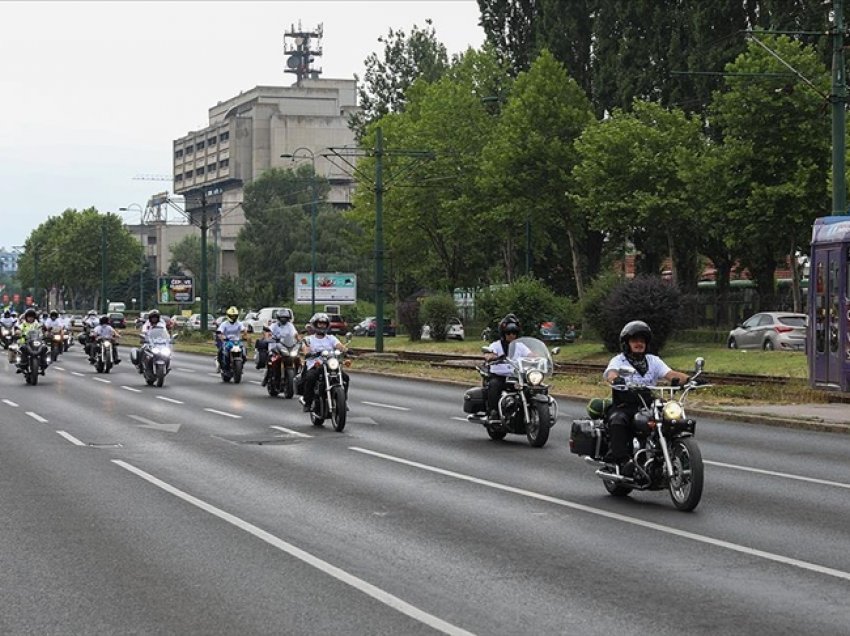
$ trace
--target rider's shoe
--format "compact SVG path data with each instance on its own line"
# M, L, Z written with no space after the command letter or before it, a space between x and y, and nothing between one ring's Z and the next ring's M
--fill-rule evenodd
M261 386L263 387L267 386L268 382L268 377L266 374L261 381Z
M311 404L306 402L305 398L302 395L299 399L300 404L301 403L303 411L308 413L311 409Z

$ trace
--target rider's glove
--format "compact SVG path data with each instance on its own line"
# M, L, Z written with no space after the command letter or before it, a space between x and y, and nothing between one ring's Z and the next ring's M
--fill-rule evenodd
M697 386L699 386L707 384L708 382L702 375L694 377L689 377L687 381L692 383Z
M626 383L625 379L621 376L617 376L611 383L613 387L621 388L625 387Z

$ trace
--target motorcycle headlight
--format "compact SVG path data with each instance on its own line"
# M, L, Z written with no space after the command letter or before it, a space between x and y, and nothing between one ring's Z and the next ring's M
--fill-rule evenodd
M105 347L108 348L112 346L112 343L109 341L105 341L104 344Z
M168 347L164 347L160 348L160 354L164 356L170 356L171 354L171 349Z
M328 361L328 367L329 369L334 371L339 369L339 360L336 358L330 358Z
M153 347L152 349L152 353L156 354L160 354L162 352L162 348L158 347Z
M297 358L299 354L297 350L298 349L293 349L289 351L289 356L292 358Z
M538 385L542 383L544 376L542 372L538 370L532 370L527 373L527 380L529 384L534 385Z
M239 346L233 346L232 348L232 352L236 353L240 353L241 351L241 347Z
M33 344L34 347L40 347L42 346L42 342L38 340L34 340L32 344Z
M62 339L62 336L58 334L56 334L53 336L53 340L58 341Z
M684 416L684 411L682 406L678 402L670 401L665 404L662 411L664 419L673 421L682 419Z

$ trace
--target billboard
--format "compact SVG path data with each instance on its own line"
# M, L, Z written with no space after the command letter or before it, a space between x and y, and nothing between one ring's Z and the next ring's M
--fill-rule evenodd
M192 304L195 299L193 280L191 277L162 276L158 278L157 295L158 304Z
M315 302L327 303L352 304L357 301L357 281L355 273L326 273L316 272L315 277ZM294 276L295 304L311 304L313 287L311 273L296 272Z

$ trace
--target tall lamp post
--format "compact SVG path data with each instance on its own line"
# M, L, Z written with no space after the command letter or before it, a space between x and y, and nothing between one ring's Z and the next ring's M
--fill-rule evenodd
M128 211L134 207L138 208L140 216L139 236L140 244L142 248L142 257L139 275L139 312L143 311L144 301L144 268L146 259L144 237L143 233L144 221L144 210L140 204L132 203L127 206L119 208L120 211Z
M315 155L313 151L305 147L300 147L295 149L292 153L281 154L280 158L289 158L293 161L298 158L309 158L312 166L311 187L311 316L315 314L316 310L315 288L316 268L316 230L317 208L316 169L315 168ZM303 151L307 156L298 157L298 153Z

